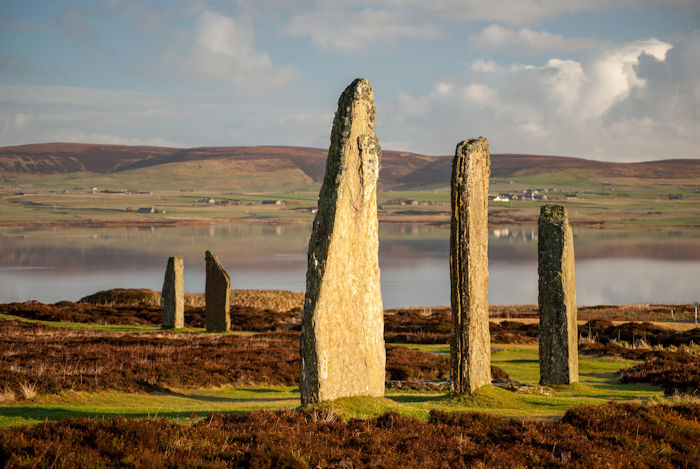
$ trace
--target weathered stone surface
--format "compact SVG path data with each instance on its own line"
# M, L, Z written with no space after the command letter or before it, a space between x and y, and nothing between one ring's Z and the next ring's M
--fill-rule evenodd
M385 375L385 349L383 335L383 312L378 259L378 233L376 186L380 164L381 151L375 132L375 111L372 87L366 79L356 79L341 95L334 121L324 180L319 196L318 207L309 244L305 302L302 320L301 351L301 403L311 403L347 396L383 396Z
M450 353L451 394L470 393L480 387L491 383L490 364L491 355L488 316L488 232L487 224L490 165L489 143L484 137L461 142L457 145L452 169L451 192L452 209L450 247L450 270L452 321Z
M578 351L577 312L575 288L573 236L565 209L562 205L549 204L542 206L538 224L538 271L539 275L538 294L540 319L539 326L539 343L540 385L558 384L570 384L578 381Z
M205 291L206 313L206 331L228 331L230 327L229 304L230 280L229 276L214 253L207 250L205 254L206 268L206 280Z
M163 307L162 328L184 328L184 280L183 276L184 266L182 257L171 257L168 259L162 292L162 303Z

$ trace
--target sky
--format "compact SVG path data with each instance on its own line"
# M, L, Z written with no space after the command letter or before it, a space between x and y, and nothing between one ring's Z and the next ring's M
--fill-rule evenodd
M524 153L574 156L617 162L700 157L700 0L245 0L219 1L155 0L147 2L128 0L64 1L0 0L0 146L45 142L72 142L170 146L289 145L328 148L332 121L340 92L357 77L366 77L373 85L377 111L377 133L382 148L450 156L459 140L487 136L493 153Z

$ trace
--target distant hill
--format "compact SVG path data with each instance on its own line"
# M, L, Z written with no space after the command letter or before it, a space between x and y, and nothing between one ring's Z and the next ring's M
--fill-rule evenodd
M161 147L113 145L68 143L45 143L16 146L0 147L0 171L6 172L42 174L67 173L86 171L98 173L107 173L117 171L127 165L167 156L178 149Z
M46 143L4 147L0 147L0 175L51 174L89 172L99 174L111 174L180 163L203 162L226 162L225 171L235 174L260 174L283 170L299 170L316 183L322 182L327 149L275 146L202 147L185 149L162 147L67 143ZM571 157L518 154L493 154L492 159L492 177L515 177L562 171L584 171L590 175L611 178L656 178L679 179L700 178L700 159L680 159L633 163L610 163ZM445 185L450 182L451 158L421 155L414 153L383 150L380 189L404 189Z

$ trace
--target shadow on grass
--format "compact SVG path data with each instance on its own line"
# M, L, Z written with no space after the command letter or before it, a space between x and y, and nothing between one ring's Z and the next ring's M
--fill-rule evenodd
M448 399L450 397L448 394L440 393L439 394L429 395L413 395L409 394L399 395L385 395L386 399L399 403L411 403L434 402Z
M534 359L516 359L498 360L494 360L495 362L499 362L503 364L516 363L534 363L539 364L539 360L536 358Z
M597 387L605 385L619 385L617 378L614 372L606 371L590 371L588 372L579 372L579 382L587 382L587 380L592 380L591 385Z
M193 415L197 417L204 417L213 413L209 410L191 411L177 412L179 411L157 412L142 411L136 412L113 412L91 411L80 411L75 409L47 407L33 407L13 406L15 407L0 408L0 418L21 418L24 422L17 422L21 424L28 423L27 421L55 420L73 417L100 418L122 417L127 418L151 418L184 419L189 418ZM224 411L216 411L221 413L242 415L246 412L242 410L228 410Z
M176 396L187 399L205 402L224 403L257 403L276 402L286 400L298 400L298 397L284 397L274 396L266 398L262 397L230 397L189 394L175 394Z
M242 388L241 390L245 392L256 393L288 393L299 394L299 389L297 388L286 389L268 388Z

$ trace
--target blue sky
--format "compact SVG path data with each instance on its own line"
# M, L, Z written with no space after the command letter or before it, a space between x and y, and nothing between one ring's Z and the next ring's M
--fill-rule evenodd
M0 0L0 146L53 141L187 146L274 144L327 147L332 119L339 93L357 76L367 77L374 87L377 110L377 132L383 148L441 155L451 154L458 140L483 135L490 139L493 152L542 153L618 161L700 157L700 2L696 0L428 0L301 1L287 0L191 1L179 0L142 2L126 0L64 1Z

